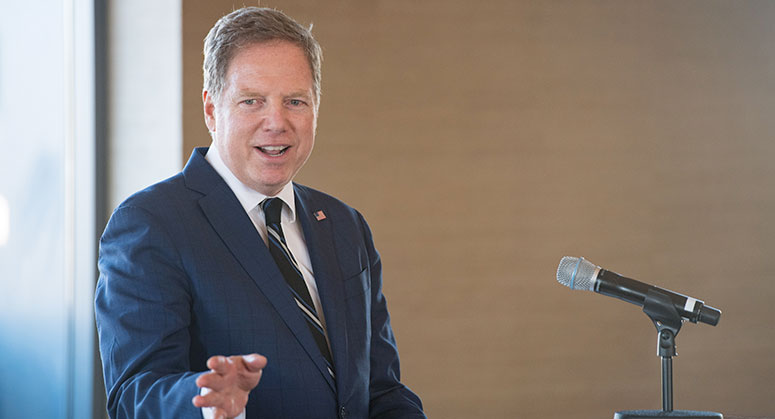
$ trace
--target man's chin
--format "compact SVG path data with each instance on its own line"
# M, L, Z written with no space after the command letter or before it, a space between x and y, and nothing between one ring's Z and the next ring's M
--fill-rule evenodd
M288 179L279 180L270 182L264 181L259 182L255 182L251 185L247 185L253 189L267 196L275 196L292 180Z

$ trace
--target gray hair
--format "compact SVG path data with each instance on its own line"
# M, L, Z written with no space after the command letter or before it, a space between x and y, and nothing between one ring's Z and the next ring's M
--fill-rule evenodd
M282 12L270 8L246 7L234 11L220 18L209 32L204 41L204 61L203 65L204 81L203 88L215 98L219 97L224 87L226 74L231 60L241 48L252 44L279 40L291 42L301 48L308 60L313 80L313 87L316 101L319 105L321 90L321 70L322 54L321 47L311 34L311 28L305 28Z

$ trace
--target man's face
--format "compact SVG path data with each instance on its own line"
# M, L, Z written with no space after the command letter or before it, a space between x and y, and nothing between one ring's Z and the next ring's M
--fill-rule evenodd
M242 183L266 195L275 196L296 174L310 156L314 143L317 115L316 99L314 95L312 74L306 57L299 47L285 40L250 45L239 50L229 64L220 97L215 99L206 90L203 94L205 121L214 138L214 143L226 165Z

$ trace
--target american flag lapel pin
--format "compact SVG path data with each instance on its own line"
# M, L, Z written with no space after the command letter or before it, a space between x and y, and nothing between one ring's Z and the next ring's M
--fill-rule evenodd
M314 212L314 215L317 221L321 221L327 218L325 214L322 210L319 210Z

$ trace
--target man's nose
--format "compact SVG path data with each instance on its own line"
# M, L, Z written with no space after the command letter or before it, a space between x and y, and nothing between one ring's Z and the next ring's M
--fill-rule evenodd
M286 109L282 103L271 102L266 105L264 114L262 118L262 128L266 131L276 133L280 133L284 132L287 126Z

